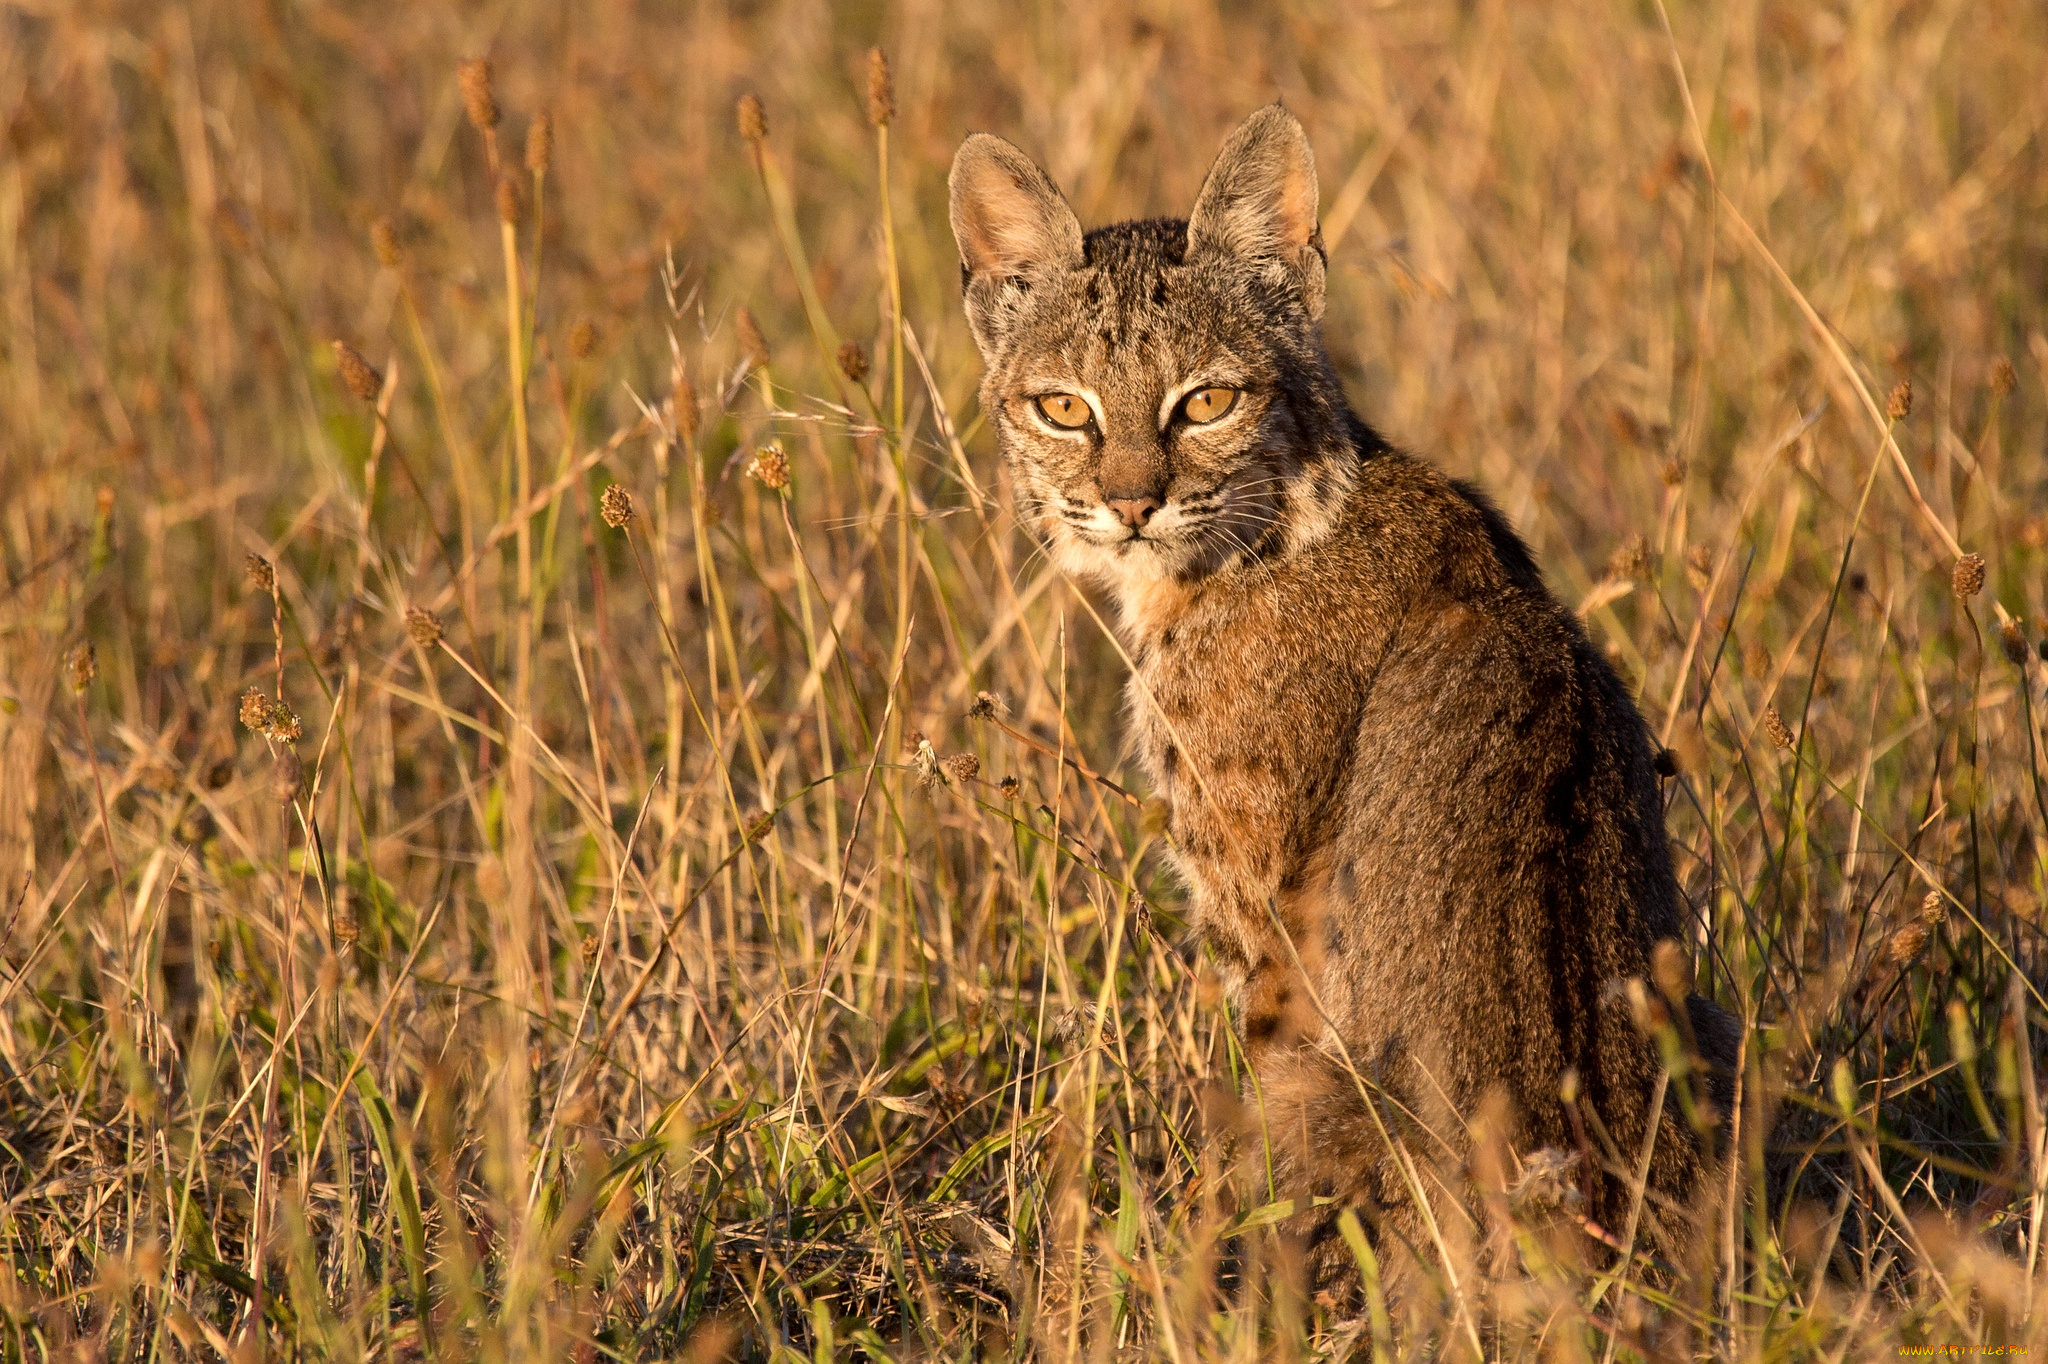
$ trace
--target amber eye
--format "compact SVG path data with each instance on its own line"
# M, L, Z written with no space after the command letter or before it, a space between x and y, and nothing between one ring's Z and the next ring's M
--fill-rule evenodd
M1240 392L1233 388L1212 387L1198 390L1188 396L1182 404L1181 411L1184 418L1192 424L1206 424L1218 420L1232 410Z
M1040 413L1055 426L1066 429L1079 429L1091 421L1092 413L1086 402L1076 395L1065 393L1054 393L1037 397L1035 401Z

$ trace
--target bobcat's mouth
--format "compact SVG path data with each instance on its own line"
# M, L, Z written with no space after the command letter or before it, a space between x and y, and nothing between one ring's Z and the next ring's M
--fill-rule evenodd
M1037 503L1037 526L1040 537L1070 571L1112 583L1146 581L1163 577L1186 579L1205 577L1258 550L1273 517L1259 494L1271 480L1236 481L1226 478L1211 487L1177 493L1140 525L1130 526L1089 490L1077 495L1052 490Z
M1111 550L1121 555L1141 547L1157 552L1166 550L1173 543L1174 536L1148 527L1132 528L1119 527L1113 531L1106 530L1097 525L1078 530L1080 537L1095 546Z
M1060 504L1050 508L1051 518L1074 538L1091 547L1124 553L1134 544L1143 544L1156 548L1162 547L1168 538L1156 523L1172 509L1172 504L1165 508L1147 526L1133 527L1120 522L1104 503L1083 501L1069 497L1061 497Z

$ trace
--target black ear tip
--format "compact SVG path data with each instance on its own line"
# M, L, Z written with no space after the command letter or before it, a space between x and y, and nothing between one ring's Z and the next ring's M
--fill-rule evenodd
M1306 131L1301 123L1278 99L1259 107L1243 118L1225 141L1226 150L1258 148L1273 150L1289 148L1307 151L1310 145Z
M1306 132L1300 121L1280 100L1276 100L1257 111L1252 117L1264 132L1290 134L1306 141Z

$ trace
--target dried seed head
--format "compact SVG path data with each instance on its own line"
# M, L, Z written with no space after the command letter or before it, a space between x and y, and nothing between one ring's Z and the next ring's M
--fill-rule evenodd
M912 762L918 786L927 792L931 792L943 784L944 778L942 763L932 744L920 733L912 730L907 737L912 748Z
M736 107L736 118L738 130L743 139L750 144L757 144L767 136L764 107L758 96L750 92L740 97Z
M525 163L529 171L537 175L544 174L550 166L554 142L554 133L551 115L545 109L536 114L529 126L525 149Z
M442 622L435 614L423 608L415 606L406 608L405 615L407 632L414 642L424 648L430 648L441 641L443 634Z
M599 953L602 941L594 934L586 933L582 938L580 944L580 955L586 966L595 961Z
M1636 976L1619 983L1618 992L1626 1004L1632 1020L1639 1031L1647 1037L1655 1037L1659 1031L1670 1024L1669 1011L1662 999L1653 994L1646 981Z
M2004 356L2000 356L1992 366L1989 379L1990 386L1995 396L2002 397L2009 395L2017 386L2017 374L2012 362Z
M82 695L91 685L97 674L96 646L87 640L75 646L68 652L65 662L65 673L67 682L74 695Z
M1909 922L1894 934L1886 945L1886 953L1894 964L1904 965L1914 960L1925 946L1929 937L1929 928L1923 923L1916 920Z
M837 357L840 369L848 379L857 384L864 383L870 372L870 362L866 350L856 341L847 341L840 346Z
M1618 580L1646 580L1651 574L1652 552L1648 537L1640 532L1631 532L1621 543L1610 558L1607 568L1608 577Z
M382 376L370 366L363 356L345 341L337 340L333 342L339 365L339 370L344 386L354 397L367 402L375 401L382 387Z
M1712 582L1713 553L1708 546L1701 544L1689 549L1686 556L1686 575L1689 582L1696 590L1705 592Z
M1886 406L1887 416L1894 421L1903 420L1909 416L1912 406L1913 393L1910 380L1901 380L1891 391L1888 397Z
M598 339L598 332L594 323L587 319L583 319L576 322L571 328L568 339L569 350L574 359L587 359L595 351Z
M1922 919L1930 925L1938 925L1946 921L1947 911L1942 891L1931 888L1923 898L1920 910Z
M1509 1209L1515 1214L1526 1217L1559 1208L1575 1212L1584 1203L1584 1194L1578 1186L1577 1168L1581 1159L1580 1153L1567 1153L1556 1147L1545 1147L1521 1156L1522 1174L1507 1190Z
M896 110L892 73L885 52L879 46L871 48L868 57L867 105L870 122L877 127L886 126L892 121Z
M516 224L520 215L523 199L523 191L520 181L510 174L503 174L498 180L495 197L497 215L504 224Z
M1952 570L1951 584L1954 595L1960 600L1968 600L1983 589L1986 573L1985 559L1975 552L1962 555L1957 559Z
M2017 620L2007 620L2002 626L2000 631L2002 651L2009 662L2023 666L2028 658L2029 650L2022 627Z
M1009 707L1001 697L991 692L985 690L977 692L967 712L968 719L1003 719L1009 715Z
M1660 467L1660 478L1664 485L1671 488L1677 488L1683 484L1689 471L1689 464L1683 456L1673 455L1663 461Z
M494 99L492 63L486 58L475 58L458 63L457 69L463 100L469 121L480 132L487 132L495 128L499 120L499 111Z
M1094 1005L1085 1003L1078 1006L1064 1009L1055 1017L1049 1028L1051 1039L1063 1044L1069 1044L1092 1037L1096 1033L1099 1014Z
M304 764L294 748L287 746L279 749L275 755L272 778L272 792L279 805L289 805L297 798L303 786L305 777Z
M947 775L955 782L963 785L972 781L978 776L980 765L977 755L970 752L961 752L947 757L943 764Z
M1130 910L1134 936L1141 945L1150 938L1155 928L1153 914L1148 900L1142 891L1134 891L1131 898Z
M631 522L634 513L632 497L622 485L612 484L605 489L600 500L600 515L607 525L617 529L623 529Z
M1004 800L1013 801L1019 798L1021 794L1021 783L1016 776L1005 776L998 782L998 788Z
M1653 759L1653 768L1659 776L1667 779L1676 777L1680 770L1677 753L1674 749L1665 747L1659 749Z
M1765 709L1762 716L1762 726L1771 742L1780 749L1789 751L1794 747L1795 738L1778 709L1772 706Z
M749 309L743 305L737 311L735 319L735 331L744 357L751 368L764 368L770 363L770 353L765 339L756 319Z
M277 587L275 570L271 562L262 556L252 553L245 555L244 567L246 582L250 590L267 595L275 594Z
M374 253L381 266L388 269L397 269L403 262L403 253L394 226L389 218L380 216L370 224L370 238Z
M252 685L241 696L239 706L239 720L247 728L260 732L267 726L270 710L270 699L259 688Z
M1652 976L1657 989L1668 1000L1678 1003L1684 1001L1692 987L1692 973L1682 950L1676 942L1668 938L1657 941L1652 952Z
M780 493L788 488L790 481L790 471L788 459L779 445L771 443L757 451L746 466L743 472L770 490Z
M298 715L284 702L280 700L270 704L264 728L266 736L281 744L295 743L303 734L303 727Z
M671 405L673 424L678 437L687 442L694 440L702 419L699 401L694 387L685 371L679 365L675 372Z
M344 905L338 910L334 924L334 938L345 947L353 946L358 940L360 933L359 923L352 909Z

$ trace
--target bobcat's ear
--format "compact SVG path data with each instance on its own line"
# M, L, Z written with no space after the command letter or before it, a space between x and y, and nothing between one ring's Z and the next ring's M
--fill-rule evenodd
M1016 286L1050 274L1078 268L1084 261L1080 222L1049 177L1028 156L1008 142L987 134L970 134L957 152L949 177L951 225L961 257L969 322L984 352L1022 293Z
M1323 310L1326 258L1318 220L1318 186L1312 150L1304 130L1294 117L1276 102L1253 113L1229 136L1206 178L1188 223L1188 258L1219 254L1283 272L1300 291L1311 316L1319 318Z
M1082 261L1082 234L1077 218L1047 174L1017 147L990 134L970 134L957 152L949 177L951 224L966 272L972 276L1029 277L1049 271L1079 267Z

